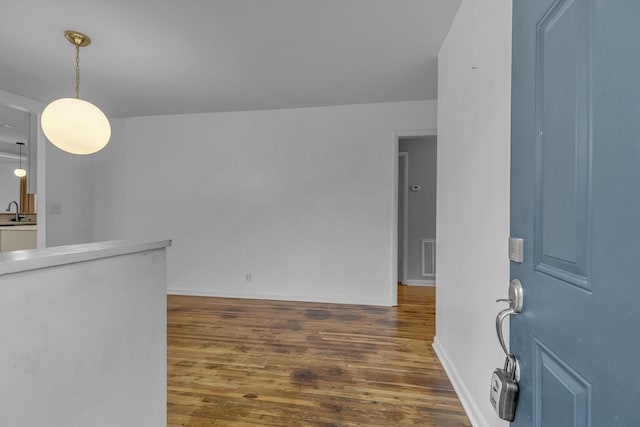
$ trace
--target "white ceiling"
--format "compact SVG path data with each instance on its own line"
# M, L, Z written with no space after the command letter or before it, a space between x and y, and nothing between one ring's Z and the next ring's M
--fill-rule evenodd
M65 28L84 32L93 38L92 45L81 50L81 97L99 105L110 117L283 108L429 99L437 98L437 77L436 56L461 0L42 0L3 1L0 31L0 88L46 103L55 98L74 96L75 48L62 36Z

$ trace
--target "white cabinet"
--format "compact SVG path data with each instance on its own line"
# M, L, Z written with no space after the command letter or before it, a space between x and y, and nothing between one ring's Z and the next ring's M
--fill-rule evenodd
M26 225L24 226L0 226L0 252L29 249L35 249L37 246L36 225Z

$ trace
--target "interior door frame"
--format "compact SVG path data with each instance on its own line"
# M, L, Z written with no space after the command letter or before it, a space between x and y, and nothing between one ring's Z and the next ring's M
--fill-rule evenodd
M392 244L390 257L391 267L391 275L389 282L389 293L390 301L392 306L397 306L398 302L397 288L398 268L397 262L398 256L398 182L399 169L398 165L399 151L399 140L402 138L415 138L422 137L437 136L437 129L434 128L430 129L402 130L394 130L392 137L392 150L390 160L392 169L391 184L391 213L391 242Z
M36 142L36 150L37 164L36 168L37 176L36 184L37 188L36 206L37 224L36 230L37 238L37 248L41 249L46 247L46 218L47 214L46 207L46 147L47 141L40 125L40 116L45 107L43 103L0 89L0 103L15 109L35 115L36 121L36 134L30 136L34 139L30 143Z
M408 189L409 175L409 152L399 152L398 158L398 162L403 164L403 168L404 172L402 177L398 176L399 181L399 187L402 187L402 198L403 202L402 211L402 216L398 215L399 226L402 225L402 245L398 247L398 253L401 255L400 284L407 285L408 255L408 199L409 193ZM398 203L398 210L400 206ZM400 199L400 194L398 196Z

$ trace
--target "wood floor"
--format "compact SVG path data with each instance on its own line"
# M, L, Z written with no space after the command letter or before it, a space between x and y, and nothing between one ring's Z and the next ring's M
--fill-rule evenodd
M168 426L408 426L471 426L431 346L435 324L435 302L434 287L401 287L399 291L399 306L395 308L347 305L178 296L168 296Z

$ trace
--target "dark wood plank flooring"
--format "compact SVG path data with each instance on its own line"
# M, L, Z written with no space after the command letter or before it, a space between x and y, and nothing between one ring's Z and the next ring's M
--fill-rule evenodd
M168 426L421 426L471 426L431 346L435 328L435 288L400 286L399 291L399 306L395 308L366 306L200 297L168 296Z

